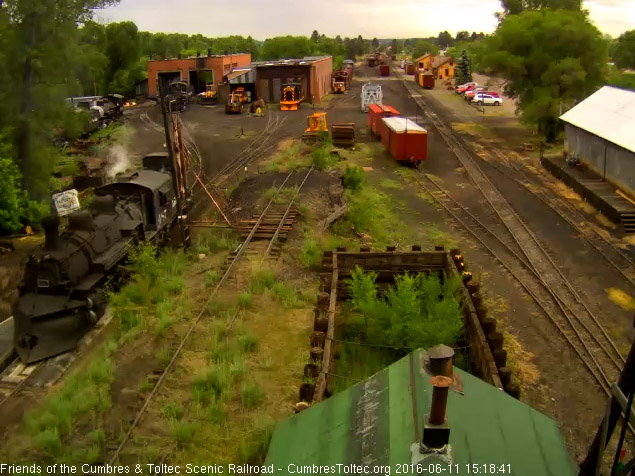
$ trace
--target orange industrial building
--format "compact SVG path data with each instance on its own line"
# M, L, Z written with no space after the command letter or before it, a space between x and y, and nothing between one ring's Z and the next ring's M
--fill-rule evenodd
M305 102L319 102L321 98L330 92L331 86L331 76L333 69L333 58L329 56L312 56L299 59L292 59L273 61L263 61L255 62L251 65L256 69L256 97L267 102L279 102L281 97L282 85L288 83L300 84L302 93Z
M239 53L228 55L212 55L210 50L206 56L189 57L165 60L154 60L148 62L148 96L153 97L158 96L160 81L165 86L176 81L184 81L190 85L194 94L204 92L206 84L214 84L217 88L223 81L223 77L233 69L247 67L251 62L251 54L245 53Z

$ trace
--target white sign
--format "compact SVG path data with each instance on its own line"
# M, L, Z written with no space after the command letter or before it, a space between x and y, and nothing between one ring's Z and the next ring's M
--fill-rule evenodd
M80 207L77 190L72 189L63 192L52 195L52 198L55 204L56 209L59 216L64 216L69 214L79 209Z

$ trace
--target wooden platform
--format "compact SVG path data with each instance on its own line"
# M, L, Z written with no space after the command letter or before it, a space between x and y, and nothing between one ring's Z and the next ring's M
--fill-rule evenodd
M582 164L575 166L567 165L564 158L543 157L542 165L553 175L570 187L616 224L621 225L624 231L628 233L635 233L635 205L617 192L615 187L604 180L593 171Z

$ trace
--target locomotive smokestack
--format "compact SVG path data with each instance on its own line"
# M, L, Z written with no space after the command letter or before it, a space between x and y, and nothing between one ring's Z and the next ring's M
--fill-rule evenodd
M54 250L58 248L59 228L60 221L57 216L52 215L52 216L45 217L42 221L42 226L45 232L45 250Z

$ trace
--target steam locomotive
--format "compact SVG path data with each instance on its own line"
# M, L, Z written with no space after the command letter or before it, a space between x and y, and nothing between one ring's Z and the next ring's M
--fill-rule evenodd
M29 257L20 289L20 297L14 312L14 346L23 363L32 363L74 349L81 338L104 314L106 306L106 296L103 288L106 280L126 257L130 245L142 241L160 241L167 236L178 219L179 213L172 177L171 163L167 153L157 153L144 157L142 170L118 176L115 182L96 188L91 210L76 211L68 216L68 225L64 233L59 233L60 219L56 216L47 218L43 224L46 239L44 247Z

